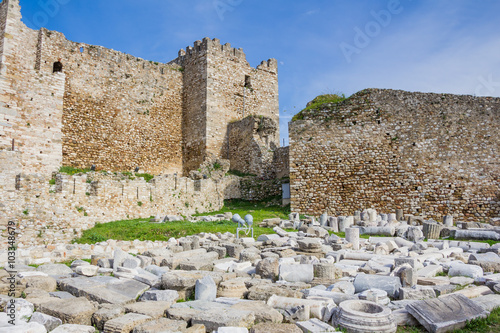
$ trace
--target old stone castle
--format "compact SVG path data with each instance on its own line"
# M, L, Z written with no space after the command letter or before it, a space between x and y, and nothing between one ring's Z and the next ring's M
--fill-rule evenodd
M251 115L263 116L272 122L272 130L266 137L268 147L279 147L278 119L279 115L277 63L273 58L252 69L242 50L234 48L229 44L221 45L219 40L206 38L180 51L176 59L167 64L148 61L110 49L67 40L62 33L41 29L35 32L22 24L19 0L5 0L0 5L1 51L0 94L1 98L0 149L13 149L20 152L23 173L49 173L58 169L61 165L85 168L95 165L98 170L121 171L140 169L153 174L184 173L199 167L207 155L222 158L230 158L228 125Z

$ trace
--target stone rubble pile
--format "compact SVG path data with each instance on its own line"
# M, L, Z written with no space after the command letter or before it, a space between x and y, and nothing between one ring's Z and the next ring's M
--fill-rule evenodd
M447 216L442 224L398 213L385 215L371 209L349 217L334 217L324 214L317 220L313 218L300 219L297 214L291 214L289 220L267 220L263 222L274 229L275 233L254 238L237 238L232 234L214 234L204 233L163 242L119 242L111 240L93 245L62 245L44 249L36 248L18 250L15 311L11 311L11 299L7 296L9 272L0 270L0 332L132 332L136 333L173 332L288 332L337 332L341 327L348 332L395 332L399 325L420 325L430 332L446 332L464 326L467 320L486 316L500 304L500 243L492 246L485 243L437 239L439 235L456 235L461 231L499 233L491 226L465 224L456 228ZM332 230L346 232L346 239L330 234ZM15 314L16 326L9 325L11 312ZM75 259L69 266L53 262ZM364 240L359 234L377 235ZM39 263L37 268L25 265Z

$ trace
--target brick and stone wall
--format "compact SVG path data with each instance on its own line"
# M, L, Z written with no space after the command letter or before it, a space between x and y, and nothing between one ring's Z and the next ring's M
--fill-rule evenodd
M41 29L38 33L38 62L40 73L52 74L54 62L60 62L66 75L62 129L63 139L63 165L85 168L94 164L99 169L115 171L132 170L137 167L144 171L155 174L181 172L182 168L182 134L181 136L183 78L178 66L155 63L102 47L68 41L62 33Z
M279 119L279 104L277 63L275 59L264 61L256 68L250 66L242 49L233 48L229 43L222 45L218 39L205 38L201 41L196 41L193 46L186 47L186 51L181 50L179 57L171 62L181 65L184 69L184 99L185 103L184 132L184 172L197 168L208 154L215 157L229 159L228 152L228 123L242 119L249 115L259 115L267 117L278 123ZM279 129L277 130L275 146L279 146Z
M272 169L275 171L274 177L280 179L285 178L289 178L289 174L290 170L289 165L289 146L284 147L280 147L274 150Z
M14 150L19 151L23 171L30 173L49 173L60 166L62 161L62 143L61 124L62 120L65 73L43 73L35 70L37 51L38 37L37 32L27 28L21 21L20 7L17 0L4 0L0 5L0 150L12 150L12 143L14 139Z
M62 165L85 168L95 164L98 170L123 171L139 168L144 172L156 174L179 173L197 169L209 154L218 158L227 158L227 126L230 121L240 119L249 114L266 116L278 122L279 113L278 96L277 61L273 59L263 62L256 68L250 67L242 50L233 48L229 44L221 45L219 40L206 38L179 52L178 58L167 64L149 61L103 47L70 41L61 33L43 28L38 31L31 30L22 23L19 0L4 0L0 6L0 150L11 149L13 139L22 153L23 173L41 172L46 174L56 170Z
M276 142L279 141L278 132L278 124L270 118L264 117L248 116L241 120L232 122L228 126L228 153L231 166L231 170L236 170L243 173L250 174L267 179L276 178L276 172L274 163L274 156L277 149Z
M290 125L290 158L291 210L297 212L318 215L326 212L339 215L352 215L355 210L372 207L384 211L393 211L397 208L403 208L405 212L438 218L448 213L463 219L483 220L500 215L500 164L498 158L500 154L500 98L478 97L446 94L418 93L391 90L369 89L355 94L345 101L338 104L325 105L317 110L302 111Z
M2 201L0 207L0 245L5 247L7 240L6 224L10 220L18 221L16 241L20 247L42 244L67 243L81 235L82 231L91 228L97 223L126 219L142 218L159 215L185 215L221 209L225 200L240 196L238 177L232 176L216 181L209 179L196 180L172 175L158 176L148 182L141 178L110 174L92 173L71 176L56 173L54 185L50 183L51 176L30 174L16 177L15 164L11 167L0 163L4 185L2 189ZM10 152L1 152L9 154L10 161L15 163L16 157Z

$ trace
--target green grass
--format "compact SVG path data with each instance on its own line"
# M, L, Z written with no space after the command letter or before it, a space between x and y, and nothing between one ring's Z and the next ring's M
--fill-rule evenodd
M330 104L332 103L334 104L339 103L347 99L345 95L342 93L338 93L340 94L326 94L317 96L316 98L311 101L309 105L298 113L292 118L292 122L294 121L303 119L304 113L303 115L303 111L306 111L314 109L319 109L322 105L326 104Z
M500 308L495 308L491 313L489 317L482 319L478 319L468 322L466 326L462 329L456 330L451 333L491 333L500 332ZM428 331L421 327L401 326L397 329L397 333L425 333Z
M177 222L170 222L161 224L149 223L150 218L143 219L123 220L100 224L97 224L91 229L84 231L81 238L75 239L74 242L81 244L92 244L110 239L121 240L153 240L165 241L173 237L177 238L206 232L216 233L219 232L223 233L228 232L235 233L237 225L233 221L201 222L193 223L185 221ZM221 214L227 212L239 213L242 217L249 213L253 215L254 219L254 238L262 234L271 234L275 232L270 228L264 228L258 227L258 223L265 219L278 217L284 219L288 218L289 210L289 206L284 207L278 206L266 206L261 202L252 202L233 199L235 200L226 200L224 208L215 212L200 214L196 214L199 216Z
M49 180L49 184L51 185L55 185L56 183L56 179L53 178Z
M155 177L153 176L155 175L153 175L146 173L136 173L135 176L138 177L142 177L144 178L146 182L148 182Z
M91 229L84 231L81 238L75 239L74 242L80 244L92 244L110 239L130 241L137 239L142 241L146 240L157 241L166 241L172 237L178 238L191 235L207 232L215 233L219 232L223 233L228 232L235 233L237 225L233 222L229 221L207 222L202 222L194 223L182 221L183 222L171 222L160 224L149 223L149 218L145 219L124 220L100 224L97 224ZM261 228L254 225L254 236L257 237L262 234L271 234L275 232L269 228Z
M386 237L388 236L380 235L376 235L360 234L359 237L365 239L369 239L371 237ZM345 232L331 232L331 231L328 233L333 234L334 234L341 238L345 238Z
M76 168L69 166L63 166L59 168L59 173L64 173L70 175L74 175L80 173L87 173L91 171L90 169L84 169Z
M476 240L460 239L456 239L453 237L449 237L444 239L451 241L455 241L472 242L485 243L489 244L491 246L495 244L500 243L500 241L490 240Z

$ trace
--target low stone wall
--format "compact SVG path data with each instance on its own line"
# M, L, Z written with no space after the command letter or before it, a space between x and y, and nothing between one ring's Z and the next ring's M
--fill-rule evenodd
M9 220L16 220L18 233L16 239L19 247L41 244L47 245L68 242L81 235L82 230L92 228L95 224L124 219L142 218L159 215L185 215L217 210L223 207L224 199L240 197L238 176L229 176L217 181L210 179L194 180L173 175L157 176L148 183L142 178L131 179L110 174L96 177L90 173L72 176L61 174L55 175L55 184L51 184L51 177L39 175L13 175L3 181L3 187L9 191L2 190L2 201L0 205L0 227L2 231L0 242L5 247L7 240L6 226ZM90 179L100 179L95 182Z
M228 124L228 150L227 155L231 165L231 170L235 170L243 173L250 174L267 179L276 178L275 160L275 156L279 140L278 124L270 118L253 116L249 116L241 120Z
M240 185L241 199L246 200L253 201L257 201L265 199L270 197L282 195L282 180L278 179L266 180L262 180L258 178L254 177L245 177L240 180Z
M282 147L278 148L274 151L273 164L273 169L275 173L275 178L281 179L282 178L288 178L289 176L290 171L289 158L289 146L285 147Z

